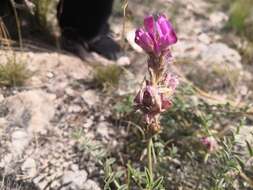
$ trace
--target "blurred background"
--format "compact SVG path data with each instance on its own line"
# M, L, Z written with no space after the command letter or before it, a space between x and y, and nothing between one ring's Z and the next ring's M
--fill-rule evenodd
M77 48L73 52L60 47L60 28L57 19L59 1L10 1L0 3L0 158L0 190L58 190L76 190L125 189L134 190L145 189L146 179L144 169L146 152L143 131L142 116L133 109L133 99L144 78L147 68L146 63L147 57L140 47L135 44L134 39L136 28L142 27L145 16L160 13L165 14L172 23L177 33L178 41L171 49L173 60L169 65L169 70L180 77L180 85L173 100L173 107L162 115L161 125L163 129L154 139L156 177L163 177L162 185L157 190L177 190L249 190L253 188L253 111L252 107L253 91L253 0L130 0L115 0L111 16L108 21L109 30L106 34L119 46L120 56L113 60L103 55L106 45L102 50L81 48L72 43L66 46ZM201 144L200 138L213 135L219 146L216 151L210 152ZM84 47L93 45L89 42L81 43Z

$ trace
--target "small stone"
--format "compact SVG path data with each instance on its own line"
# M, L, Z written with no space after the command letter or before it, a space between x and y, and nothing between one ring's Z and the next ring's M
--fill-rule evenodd
M14 154L20 155L24 152L23 151L28 144L29 143L29 139L30 139L27 133L28 132L26 132L22 130L18 130L13 132L12 137L11 149Z
M69 107L68 110L69 113L80 113L82 109L80 106L76 105L73 105Z
M246 96L249 92L248 88L246 88L248 87L244 85L239 87L239 91L241 95Z
M48 78L50 79L54 77L54 74L52 72L48 72L47 75Z
M1 103L4 99L4 97L1 93L0 95L0 101Z
M60 185L59 181L55 180L50 184L52 185L50 185L52 189L57 189L61 186Z
M62 184L67 186L64 186L63 190L72 189L76 190L80 189L84 189L84 185L87 179L87 172L85 170L81 170L79 171L69 171L65 172L65 173L62 178Z
M84 122L83 127L87 129L91 127L94 123L92 119L88 118L90 119L87 119L85 123Z
M109 139L109 132L108 125L110 125L106 122L101 122L97 125L96 130L97 128L97 133L102 137L108 139Z
M82 99L86 102L84 103L87 103L89 107L93 106L99 101L99 97L97 96L96 91L92 90L87 90L81 95Z
M7 166L12 162L13 156L10 152L9 154L5 155L1 161L0 164L0 168L6 168L4 169L8 171L8 168L5 167Z
M226 23L229 18L228 17L225 13L221 12L216 12L212 13L209 17L212 25L216 27L214 28L220 28Z
M25 131L21 130L17 130L13 132L12 137L12 141L17 141L21 140L25 138L27 138L27 133Z
M210 37L206 34L205 33L201 33L198 37L198 39L201 43L202 42L206 44L209 44L211 41Z
M4 130L7 126L7 122L5 118L0 118L0 136L1 138L3 131L4 133Z
M67 95L72 97L75 96L75 92L72 88L68 87L65 89L65 92Z
M71 166L71 170L74 171L78 171L78 167L79 169L78 165L74 164L72 165Z
M117 65L121 66L125 66L130 65L130 61L129 57L125 56L123 56L118 59L117 60Z
M23 172L27 175L27 177L31 178L35 176L37 172L36 165L36 163L34 159L30 158L26 159L26 161L22 164L21 168Z
M90 180L87 180L83 188L83 190L101 190L101 189L98 185L97 183L92 180L88 179Z

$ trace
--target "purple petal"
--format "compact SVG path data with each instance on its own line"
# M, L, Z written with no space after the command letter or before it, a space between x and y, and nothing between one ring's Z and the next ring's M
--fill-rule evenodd
M148 52L152 52L153 50L153 41L148 34L149 33L144 33L142 36L142 41L145 46L146 51Z
M135 42L139 45L140 42L141 44L141 37L142 35L145 31L141 28L139 29L137 29L135 33Z
M171 30L173 31L169 31L171 32L166 35L165 36L166 40L169 45L175 44L177 42L177 38L176 34L174 30Z
M164 15L160 15L157 20L157 26L159 26L161 33L164 35L168 33L172 30L173 30L172 24L168 21Z
M136 29L135 42L147 52L152 52L153 50L153 41L147 32L146 32L142 29L138 29L137 31Z
M157 31L159 35L159 38L163 41L159 42L163 44L163 46L168 46L177 42L177 37L175 32L170 21L166 19L167 18L163 15L162 15L160 16L159 16L156 23Z
M142 42L143 44L142 40L142 37L141 37L145 32L142 28L141 29L137 29L135 33L135 42L142 47Z
M156 22L156 25L159 36L160 36L164 35L168 33L170 29L170 25L169 27L165 16L161 15L162 16L159 16Z
M157 20L152 16L147 16L144 20L144 28L139 29L136 31L135 42L141 47L149 54L153 54L155 57L159 57L162 53L166 53L169 49L168 47L173 44L177 42L177 37L175 32L170 21L168 21L164 15L160 15Z
M154 16L147 16L144 20L144 25L145 29L150 35L154 37L155 35L155 21L153 17Z
M177 38L175 33L176 32L172 31L171 32L165 35L161 35L159 38L159 44L161 49L166 50L168 47L169 46L176 43L177 42Z

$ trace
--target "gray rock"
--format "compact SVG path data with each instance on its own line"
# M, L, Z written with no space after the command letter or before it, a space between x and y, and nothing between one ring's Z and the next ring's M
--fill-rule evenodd
M14 131L12 134L11 139L11 143L10 147L9 147L11 151L14 154L12 155L18 156L22 154L25 148L28 144L30 140L31 137L29 137L28 133L25 131L21 129L20 130Z
M3 168L6 170L10 171L16 167L15 164L20 164L20 158L23 154L32 139L37 132L46 132L51 125L50 122L54 115L55 110L54 105L54 100L55 96L47 93L41 90L32 90L30 91L22 92L15 95L7 98L2 103L9 109L4 115L3 113L1 120L4 125L4 131L8 132L11 140L5 143L7 152L11 152L10 153L7 158L4 153L0 155L0 159L1 163L4 163ZM28 175L24 177L29 177L33 176L36 172L36 167L33 161L29 159L22 166L18 165Z
M201 53L200 51L200 56L202 60L205 64L219 64L220 66L227 67L227 69L242 69L241 61L241 57L239 53L236 50L232 49L225 44L221 43L213 43L209 45L208 45L202 49Z
M28 132L39 132L44 131L51 125L50 121L54 115L55 110L53 102L55 98L55 95L49 94L41 90L34 90L30 91L24 92L19 93L14 96L7 98L5 102L9 110L7 117L6 115L7 120L11 126L18 126L22 128L26 128Z
M62 178L62 184L65 186L61 189L64 190L80 190L84 188L85 183L87 179L87 172L84 170L80 170L76 171L69 171L65 172Z

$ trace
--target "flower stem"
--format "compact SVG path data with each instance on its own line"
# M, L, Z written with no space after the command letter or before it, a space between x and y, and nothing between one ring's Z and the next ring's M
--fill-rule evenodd
M153 147L152 137L150 137L148 141L147 149L148 163L148 169L150 173L151 183L153 182L153 166L152 151L152 145Z

